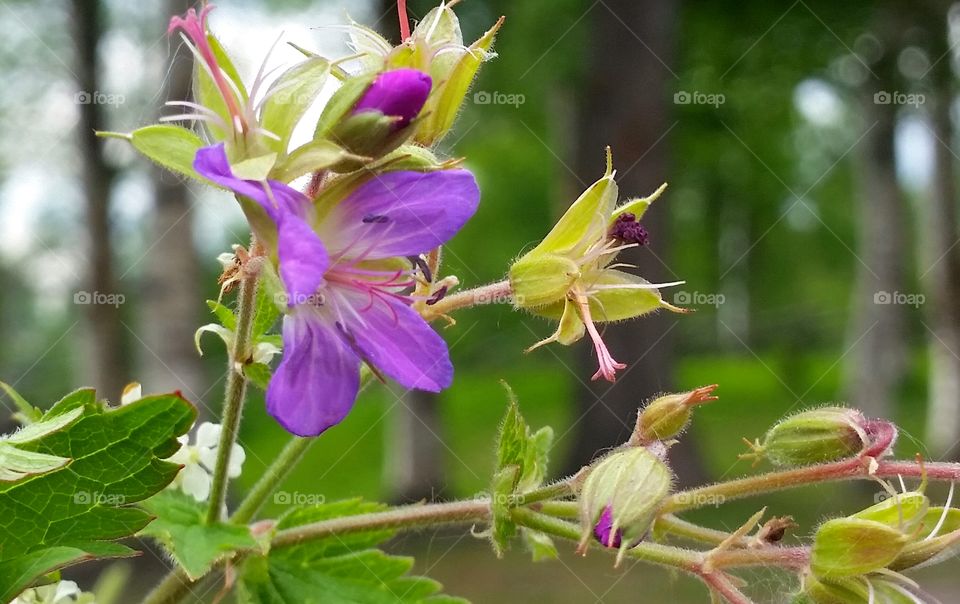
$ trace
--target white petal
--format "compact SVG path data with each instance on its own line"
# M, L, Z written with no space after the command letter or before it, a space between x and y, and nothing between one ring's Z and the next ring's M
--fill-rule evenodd
M234 443L231 452L230 462L228 468L228 476L231 478L235 478L241 475L242 467L246 457L244 449L238 444Z
M190 448L185 443L185 437L181 437L177 440L181 442L180 448L172 455L168 459L170 462L185 465L190 463Z
M211 476L202 468L194 463L185 467L181 473L182 477L181 487L184 492L192 496L196 501L201 502L205 501L209 496L211 485Z
M55 593L52 601L56 604L60 604L62 600L68 602L70 597L81 595L81 591L75 582L71 581L62 581L57 584Z
M275 345L267 342L261 342L254 347L253 356L253 361L257 363L269 364L274 355L280 354L281 349Z
M218 447L199 447L197 450L197 456L201 464L208 470L212 472L215 468L218 451Z
M196 434L195 443L197 447L205 447L209 448L216 447L219 441L222 428L220 424L216 424L208 422L204 422L199 427Z

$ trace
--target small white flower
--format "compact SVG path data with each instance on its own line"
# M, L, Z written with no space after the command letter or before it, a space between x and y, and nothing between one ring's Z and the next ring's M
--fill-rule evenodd
M178 438L181 444L180 449L168 459L172 462L185 466L172 483L172 487L179 488L199 502L205 501L209 497L212 480L212 473L215 467L222 425L204 422L197 429L193 445L189 445L188 434ZM246 453L239 444L233 443L227 474L231 479L240 476Z
M81 592L75 581L62 581L57 583L29 589L20 594L11 604L94 604L94 595Z

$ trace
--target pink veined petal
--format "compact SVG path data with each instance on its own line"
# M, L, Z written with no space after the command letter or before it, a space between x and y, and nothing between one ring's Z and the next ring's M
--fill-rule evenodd
M344 301L351 304L360 317L349 319L346 328L348 337L353 340L365 360L404 386L437 393L451 384L453 377L453 370L446 343L421 316L402 301L385 295L378 295L372 304L367 294L331 284L329 288L342 297L338 302Z
M281 215L278 225L278 245L279 271L288 296L287 303L290 307L301 304L313 304L321 301L314 296L324 281L324 275L329 265L329 260L325 246L310 226L297 216L288 213Z
M467 170L458 169L429 172L397 171L374 176L331 209L319 228L332 256L344 255L349 258L361 253L370 259L416 255L431 250L446 242L472 217L478 206L480 193L473 175Z
M252 199L264 208L270 218L277 222L282 213L292 213L303 218L309 213L310 201L304 194L279 181L273 180L266 180L267 187L261 182L246 180L234 176L227 157L224 144L219 144L198 149L193 164L195 169L201 176L238 194Z
M299 436L316 436L343 420L352 407L358 393L360 360L335 330L335 326L326 324L313 308L300 308L284 317L283 326L284 355L271 380L266 394L267 410L287 431Z

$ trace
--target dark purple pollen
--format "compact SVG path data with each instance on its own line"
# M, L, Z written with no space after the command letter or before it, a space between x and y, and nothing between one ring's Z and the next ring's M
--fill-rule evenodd
M432 294L430 298L425 301L426 305L431 306L437 303L441 300L446 296L448 290L448 286L442 286Z
M624 212L618 216L608 231L608 236L612 239L625 243L643 246L648 245L649 241L649 235L646 229L636 220L636 216L629 212Z
M370 85L353 107L354 113L365 111L378 111L384 115L398 118L395 129L403 128L420 113L431 91L432 81L429 75L414 69L405 68L385 72L379 75Z
M621 544L621 531L617 530L615 534L611 535L612 525L613 527L612 508L608 505L604 509L594 528L594 536L603 546L614 548L619 548Z
M389 217L385 215L369 214L363 217L362 220L363 223L368 224L374 223L381 224L389 222Z

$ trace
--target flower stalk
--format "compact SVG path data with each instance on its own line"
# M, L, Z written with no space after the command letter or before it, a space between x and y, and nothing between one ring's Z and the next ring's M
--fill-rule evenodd
M250 342L254 315L259 272L255 260L248 262L244 269L245 273L240 282L234 346L230 352L228 362L228 375L222 414L222 428L212 480L206 523L211 524L220 520L226 497L229 462L232 448L237 436L246 394L246 379L241 368L250 356ZM250 249L255 250L258 246L255 240Z
M432 321L442 317L446 317L454 311L469 308L476 306L500 303L511 303L513 299L513 293L509 280L505 280L459 292L445 297L430 306L426 306L422 313L423 317L428 321Z

